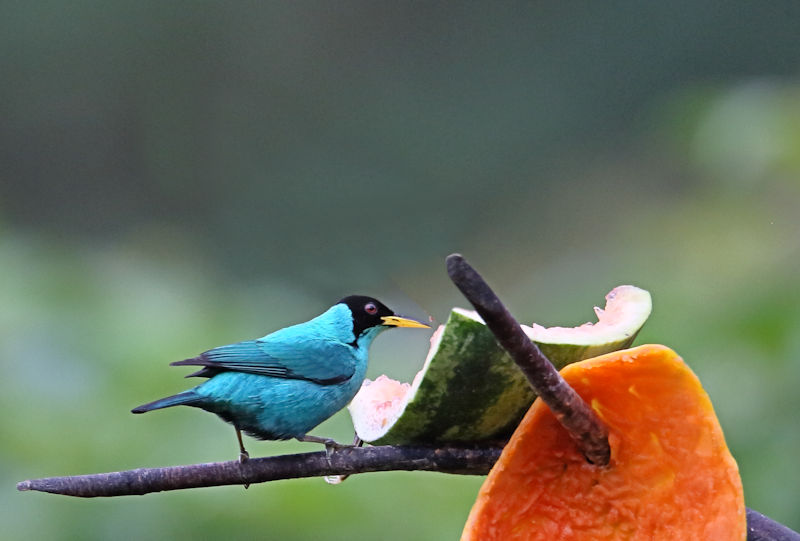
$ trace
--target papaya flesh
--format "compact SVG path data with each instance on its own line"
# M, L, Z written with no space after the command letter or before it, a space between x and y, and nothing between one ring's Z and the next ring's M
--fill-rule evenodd
M646 345L601 356L566 366L560 373L608 426L612 461L605 467L590 465L544 403L537 399L518 427L481 488L462 534L462 541L582 539L687 540L745 540L746 520L743 492L737 465L730 453L710 401L698 379L677 354L662 345Z

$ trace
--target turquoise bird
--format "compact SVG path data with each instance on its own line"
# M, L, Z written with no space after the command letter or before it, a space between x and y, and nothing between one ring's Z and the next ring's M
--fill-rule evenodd
M171 363L176 366L193 365L203 368L185 377L207 377L207 381L189 390L134 408L133 414L180 405L196 407L213 413L234 426L240 449L240 462L250 457L243 444L241 432L262 440L283 440L292 438L325 444L327 448L339 446L335 441L308 435L309 431L347 405L360 388L366 373L369 347L376 336L388 327L406 327L429 328L425 324L397 315L380 301L366 296L347 296L322 314L308 321L278 330L261 338L213 348L196 357Z

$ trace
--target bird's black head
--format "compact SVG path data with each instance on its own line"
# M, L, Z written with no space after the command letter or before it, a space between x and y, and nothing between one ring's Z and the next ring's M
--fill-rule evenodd
M341 299L338 303L347 305L352 314L353 320L353 333L356 341L366 331L374 327L387 326L404 327L429 328L429 326L409 318L402 317L397 315L385 305L373 297L354 295Z
M347 305L352 313L353 321L353 333L356 338L360 336L366 329L386 324L382 318L396 315L393 311L376 299L371 297L358 295L351 295L340 300L339 303Z

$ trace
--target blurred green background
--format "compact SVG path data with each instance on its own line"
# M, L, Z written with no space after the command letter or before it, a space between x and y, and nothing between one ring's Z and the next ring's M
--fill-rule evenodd
M233 429L208 414L187 408L133 417L130 407L185 388L184 372L167 364L224 343L250 338L315 315L347 293L372 294L407 315L445 319L450 306L465 304L445 275L443 257L460 250L481 270L522 321L568 325L585 322L610 288L628 282L651 290L655 310L638 343L660 341L676 349L700 376L714 404L743 477L747 505L800 529L800 278L800 6L795 2L519 2L500 4L330 2L3 2L0 6L0 405L0 521L3 539L457 539L482 479L419 473L367 474L330 487L318 479L88 501L16 491L13 483L26 478L233 459L237 451ZM375 341L369 374L409 378L422 365L428 334L395 331ZM317 449L311 445L249 441L253 456ZM347 441L353 430L342 412L315 432Z

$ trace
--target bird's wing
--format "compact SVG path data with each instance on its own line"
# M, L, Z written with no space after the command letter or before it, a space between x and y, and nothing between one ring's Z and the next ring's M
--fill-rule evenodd
M201 366L204 368L188 376L210 377L224 371L234 371L290 379L302 379L325 385L340 383L349 379L355 371L355 362L344 344L328 343L305 343L285 344L268 342L261 340L250 340L211 349L196 357L171 363L176 366L185 365Z

